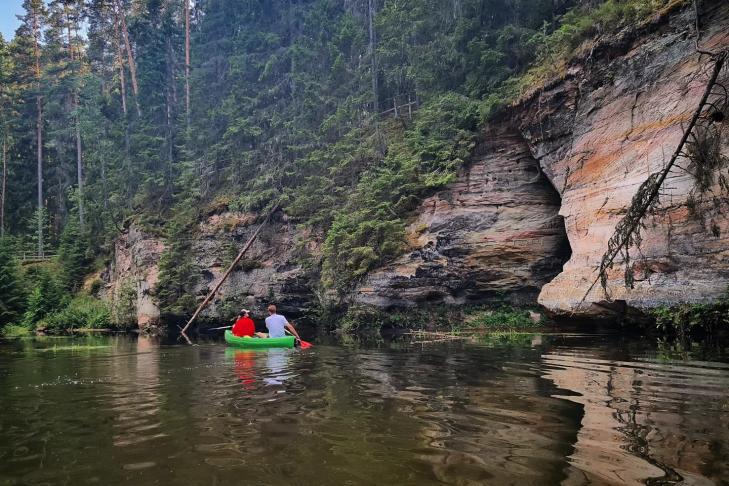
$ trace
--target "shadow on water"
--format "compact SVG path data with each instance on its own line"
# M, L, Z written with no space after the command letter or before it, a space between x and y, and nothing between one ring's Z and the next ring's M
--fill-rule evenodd
M502 334L449 342L414 342L412 337L318 340L312 349L243 350L225 347L218 336L199 338L196 346L176 345L174 340L125 335L66 339L31 339L0 343L0 484L85 484L89 482L151 484L495 484L719 484L729 476L729 400L726 395L729 373L725 350L698 346L682 348L635 339L603 335Z

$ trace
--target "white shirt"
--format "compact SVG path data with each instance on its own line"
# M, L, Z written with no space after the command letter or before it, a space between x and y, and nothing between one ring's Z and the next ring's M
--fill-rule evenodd
M285 326L289 324L285 317L278 314L274 314L269 316L265 319L265 323L267 328L269 332L269 337L274 338L285 337Z

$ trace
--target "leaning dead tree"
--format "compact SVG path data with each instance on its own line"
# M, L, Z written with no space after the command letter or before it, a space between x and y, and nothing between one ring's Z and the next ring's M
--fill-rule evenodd
M598 275L583 297L582 303L598 282L607 291L608 274L619 257L624 267L625 286L632 288L634 281L630 250L641 245L641 230L645 227L643 222L647 215L658 207L661 188L673 169L680 169L694 177L695 184L688 198L689 209L697 206L697 199L710 190L717 181L724 191L729 192L729 180L723 175L719 175L719 181L715 180L717 170L729 163L721 154L720 149L722 133L716 122L723 122L729 108L729 94L726 87L718 81L728 55L726 50L712 56L714 63L710 78L698 105L684 131L679 143L667 164L659 171L652 173L641 185L633 197L625 215L617 224L598 268ZM689 167L682 167L678 162L685 160L689 162Z
M244 255L251 246L264 226L268 223L272 216L280 207L280 203L277 203L269 212L265 219L258 227L245 245L238 254L214 288L208 294L202 303L198 307L190 319L181 331L181 335L187 340L186 331L197 318L202 311L212 300L222 285L227 279Z

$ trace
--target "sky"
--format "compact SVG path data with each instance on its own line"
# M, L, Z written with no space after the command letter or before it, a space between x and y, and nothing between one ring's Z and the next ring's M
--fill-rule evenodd
M22 5L23 0L0 0L0 30L5 40L9 40L13 38L17 27L19 26L19 22L16 16L17 14L21 14L23 10Z

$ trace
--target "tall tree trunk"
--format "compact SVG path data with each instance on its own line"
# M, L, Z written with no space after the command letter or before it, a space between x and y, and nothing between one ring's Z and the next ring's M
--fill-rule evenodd
M106 158L102 151L100 163L101 163L101 173L102 189L103 193L102 194L103 206L104 210L108 209L108 192L106 174ZM106 126L104 126L104 140L108 139L108 135Z
M42 98L40 94L40 82L41 78L40 61L40 48L39 44L40 28L38 16L38 12L33 9L33 29L34 43L35 75L38 92L36 96L36 107L37 111L36 128L37 152L37 203L38 217L37 226L38 248L38 256L43 256L44 252L43 229L43 220L42 216L43 212L43 140L42 135L43 115Z
M77 113L76 118L76 125L75 129L76 141L77 167L78 199L79 222L80 228L83 231L85 223L84 196L83 169L82 144L79 117ZM76 95L75 106L76 110L78 110L78 98Z
M1 191L0 200L0 238L4 238L5 230L5 205L6 191L7 169L7 137L5 137L3 141L2 153L3 157L2 187Z
M124 63L124 58L122 46L122 37L118 10L114 8L114 24L117 55L118 59L120 83L120 88L121 102L123 114L124 132L124 148L125 150L124 167L128 174L131 174L130 139L130 135L126 97L126 87Z
M379 113L378 83L377 76L376 45L376 34L374 29L375 1L377 0L368 0L369 39L369 46L371 61L372 77L371 81L372 87L374 105L374 112Z
M138 115L141 116L141 110L139 105L138 96L138 92L139 94L136 72L136 67L133 55L125 18L125 12L122 10L118 0L116 2L118 14L120 21L122 34L127 54L130 73L131 76L132 88L135 99L135 103Z
M114 26L115 26L117 54L119 67L121 103L126 125L127 110L124 64L124 59L122 47L122 40L119 17L118 13L115 12Z
M175 59L171 39L168 37L166 42L167 46L167 80L165 100L166 100L166 117L167 139L167 156L169 164L171 178L172 169L171 169L174 157L174 121L173 106L177 106L178 101L175 83Z
M82 146L80 126L80 116L78 112L79 106L79 97L76 89L74 86L72 96L72 109L74 113L77 173L78 195L78 205L79 227L83 231L85 223L84 199L83 180L83 167ZM73 74L73 63L75 60L72 41L70 16L66 7L67 24L68 40L69 56L72 68L72 76Z
M189 83L190 71L190 9L189 0L184 0L185 13L184 11L185 19L185 78L186 126L188 133L190 129L190 87Z

